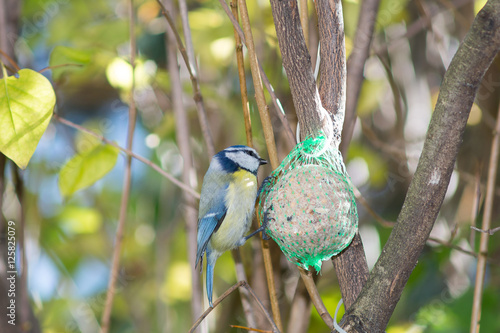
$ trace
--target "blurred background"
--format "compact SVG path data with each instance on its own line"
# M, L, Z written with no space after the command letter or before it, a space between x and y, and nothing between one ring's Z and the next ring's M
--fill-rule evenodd
M474 17L485 0L381 0L371 54L366 63L353 138L345 158L349 174L367 204L358 203L359 226L370 268L375 263L396 219L417 164L442 77ZM43 332L97 332L104 305L122 192L125 157L121 155L112 171L90 187L63 199L58 187L59 171L90 137L53 119L39 144L28 168L21 173L26 192L22 209L25 215L29 297ZM48 66L78 62L79 66L65 66L42 72L53 83L57 97L56 114L92 130L125 147L128 122L128 94L131 84L128 2L121 0L23 0L19 22L21 34L14 47L19 67L40 70ZM464 139L443 206L427 244L389 324L387 332L468 332L469 328L479 234L470 229L471 224L480 227L493 128L499 107L500 63L498 57L486 75L471 112ZM111 332L185 332L191 325L192 274L198 274L189 263L184 204L180 189L151 168L134 159L132 163L132 183L116 294L112 311ZM139 110L132 149L179 179L185 166L177 143L171 79L167 66L167 24L155 0L136 0L137 44L136 88L133 97ZM187 5L201 89L216 152L232 145L246 143L232 25L217 1L189 0ZM248 1L257 54L294 130L296 117L277 42L269 0ZM189 75L179 57L183 104L187 116L194 169L189 184L199 191L210 159L202 136ZM491 236L481 321L482 332L499 332L500 286L500 246L500 233ZM281 311L286 326L299 277L296 267L288 262L275 245L273 259ZM243 332L228 325L246 325L238 293L233 294L211 313L207 321L214 332ZM264 303L269 304L263 272L259 239L242 247L242 256L250 284ZM316 283L325 303L332 315L341 296L332 265L326 261ZM231 253L221 256L215 269L214 293L217 297L237 281ZM246 62L254 145L261 156L268 158L248 66ZM347 57L351 51L360 5L358 0L343 1ZM16 195L13 176L7 179L2 210L6 220L20 220L21 204ZM292 149L266 91L280 159ZM313 64L316 60L318 33L313 1L309 3L309 47ZM329 332L316 311L312 307L308 332ZM498 188L491 227L499 226ZM268 327L261 313L255 314L260 328ZM268 165L259 174L260 181L272 171ZM180 18L172 12L181 33Z

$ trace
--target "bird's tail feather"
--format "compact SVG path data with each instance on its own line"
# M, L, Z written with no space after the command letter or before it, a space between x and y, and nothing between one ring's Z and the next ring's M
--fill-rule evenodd
M213 307L212 301L213 285L214 269L214 265L210 263L209 264L209 260L207 260L206 271L206 280L207 296L209 303L210 307Z

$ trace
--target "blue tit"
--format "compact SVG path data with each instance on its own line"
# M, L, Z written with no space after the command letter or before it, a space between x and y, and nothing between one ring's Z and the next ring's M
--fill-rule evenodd
M260 165L267 164L266 160L262 159L254 149L243 145L236 145L225 149L215 155L211 161L208 171L205 175L201 191L198 225L196 267L200 264L201 271L204 253L206 253L207 262L206 275L206 285L209 304L213 307L212 300L214 267L217 259L226 251L236 248L244 244L246 240L258 232L264 230L261 228L245 237L250 228L258 189L256 176Z

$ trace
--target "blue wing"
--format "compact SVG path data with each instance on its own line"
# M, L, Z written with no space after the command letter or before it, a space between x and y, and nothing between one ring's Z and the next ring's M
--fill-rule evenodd
M201 261L205 252L207 248L208 243L213 233L217 230L224 219L227 212L227 208L225 204L224 200L219 200L204 216L199 219L198 223L197 246L196 264L195 269ZM201 264L200 268L203 266Z

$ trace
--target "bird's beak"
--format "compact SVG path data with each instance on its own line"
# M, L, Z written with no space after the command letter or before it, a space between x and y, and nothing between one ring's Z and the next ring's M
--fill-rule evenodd
M265 159L264 159L260 158L259 161L259 165L269 164L268 163Z

